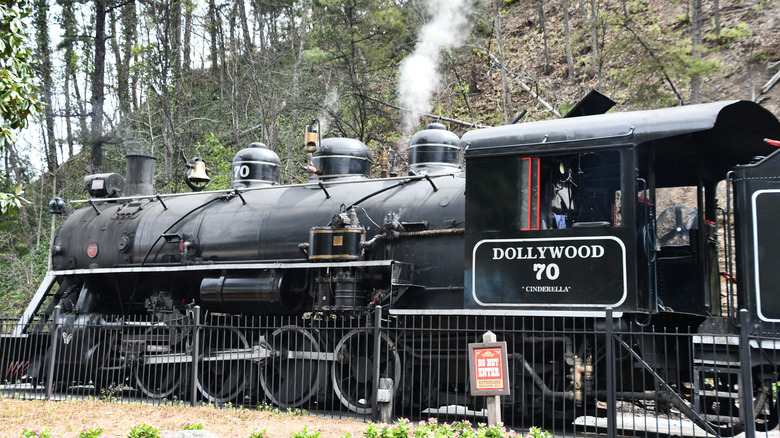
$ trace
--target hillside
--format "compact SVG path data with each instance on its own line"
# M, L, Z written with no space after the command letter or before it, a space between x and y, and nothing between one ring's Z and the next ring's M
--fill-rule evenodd
M704 2L702 14L703 30L702 59L707 65L690 66L690 3L685 1L599 2L597 17L599 55L594 69L592 36L593 18L583 7L587 2L571 0L568 7L574 71L571 78L566 60L563 2L514 1L503 9L502 31L507 69L515 78L523 81L543 99L563 113L591 89L597 89L619 103L614 111L654 108L692 103L690 77L697 67L702 71L701 102L735 99L754 100L780 116L780 84L762 93L762 88L780 69L780 4L775 1L720 1L720 40L714 32L714 2ZM494 64L484 67L475 74L473 106L485 114L500 112L501 71ZM512 88L510 118L524 109L530 111L525 120L550 117L549 112L515 83ZM488 39L496 34L487 21L488 16L483 16L475 33L477 42L496 56L496 43ZM544 6L544 19L540 13L539 4Z

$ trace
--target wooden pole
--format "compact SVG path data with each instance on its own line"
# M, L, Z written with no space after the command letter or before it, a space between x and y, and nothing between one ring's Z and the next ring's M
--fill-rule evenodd
M486 399L487 413L488 425L491 426L497 425L501 423L500 396L496 395L494 396L487 396ZM483 334L483 342L488 343L497 342L497 338L495 334L489 331Z

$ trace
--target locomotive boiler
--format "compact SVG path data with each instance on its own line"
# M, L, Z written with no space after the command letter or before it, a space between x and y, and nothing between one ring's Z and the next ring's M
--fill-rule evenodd
M751 334L779 334L777 254L770 250L780 244L775 220L780 190L780 155L770 139L780 139L780 121L752 102L731 101L658 110L581 116L473 130L460 137L436 123L413 135L408 144L408 173L371 179L372 156L364 143L348 138L318 139L314 123L307 130L309 181L299 184L280 184L280 158L262 143L253 143L235 155L231 189L167 195L153 193L149 157L130 158L126 186L117 174L87 176L90 197L64 220L52 245L52 268L23 316L16 335L31 334L54 315L74 330L88 323L109 325L133 315L153 315L156 323L136 340L117 340L113 366L133 363L136 386L149 397L170 397L180 382L143 378L145 366L184 362L191 353L186 326L195 318L194 307L221 315L306 315L339 323L364 317L380 306L403 333L405 316L439 315L457 319L489 315L505 317L504 323L553 328L564 318L588 318L578 330L603 327L609 314L620 327L702 331L727 338L737 329L737 309L747 309ZM575 333L552 340L565 351L565 368L543 354L531 360L528 351L545 350L545 342L528 333L508 341L518 372L515 397L529 405L541 398L557 415L568 406L596 405L601 393L593 388L607 378L604 353ZM332 372L351 373L362 384L372 384L365 368L349 366L346 351L358 335L346 328L340 340L321 346L308 327L284 326L269 335L272 340L250 341L237 327L230 332L235 342L203 345L210 364L229 364L210 371L225 377L217 387L199 382L200 396L216 403L228 402L253 381L230 378L230 364L242 359L262 362L276 354L333 364ZM634 352L650 370L663 369L679 386L718 382L718 365L730 355L713 337L696 336L671 346L652 345ZM420 344L384 338L393 358L383 371L395 379L393 390L437 385L403 372L402 355L415 354L429 360ZM777 381L771 360L757 356L754 364L764 428L777 425L777 409L770 386ZM743 389L728 383L718 391L698 391L678 408L699 411L704 419ZM58 349L81 349L71 363L83 384L106 358L96 344L59 342ZM309 399L319 381L302 379L311 385L290 395L282 383L261 382L267 400L284 407L299 406ZM356 413L371 413L373 400L352 392L333 378L340 403ZM677 205L666 190L683 187L693 193L695 207ZM686 352L674 371L660 361L670 351ZM209 179L195 161L189 177L193 187ZM459 401L467 381L435 389L453 393ZM453 348L438 355L459 365L463 356ZM425 402L402 397L400 403L424 407ZM162 332L167 344L163 350L154 341ZM719 249L726 249L726 264L718 264ZM725 205L717 186L726 180ZM300 369L298 374L316 373L313 368ZM426 329L444 329L432 322Z

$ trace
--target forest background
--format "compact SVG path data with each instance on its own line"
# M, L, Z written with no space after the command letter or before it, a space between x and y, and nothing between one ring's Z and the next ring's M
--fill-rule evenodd
M20 314L47 269L49 245L60 217L47 213L50 198L84 199L84 175L111 171L124 175L126 154L144 154L156 157L155 190L161 193L186 191L184 157L203 156L214 178L209 190L230 186L232 155L255 140L265 143L282 158L282 183L305 182L303 128L316 117L324 135L357 138L370 146L375 158L385 151L397 167L404 168L403 148L412 133L432 121L441 121L459 135L472 128L510 123L522 113L524 121L560 117L593 88L617 101L617 111L665 107L728 99L753 100L780 116L780 22L778 0L63 0L1 0L0 11L0 111L2 119L0 174L0 315Z

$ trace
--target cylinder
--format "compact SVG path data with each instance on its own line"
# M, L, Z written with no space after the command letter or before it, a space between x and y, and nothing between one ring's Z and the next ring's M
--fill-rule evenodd
M239 313L246 314L257 313L292 314L297 312L302 306L304 298L301 293L287 284L284 272L267 270L263 271L239 272L230 272L224 275L206 277L201 281L200 296L204 305L213 310L229 313Z

